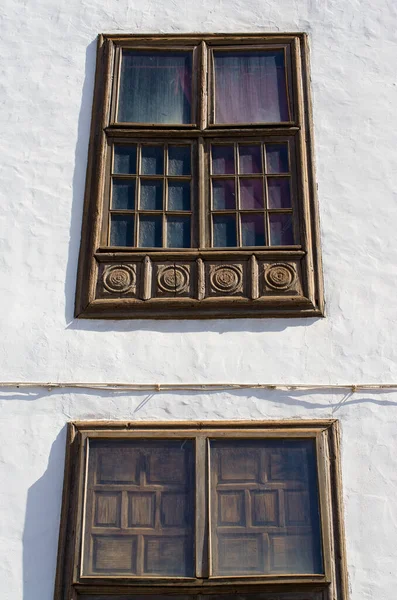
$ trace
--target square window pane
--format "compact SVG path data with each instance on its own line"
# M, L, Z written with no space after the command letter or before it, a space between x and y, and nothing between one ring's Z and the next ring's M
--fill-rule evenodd
M191 146L168 146L168 175L174 176L183 175L191 175Z
M169 216L167 218L167 247L172 248L190 248L191 244L191 229L190 224L191 222L190 217L177 216L173 217Z
M236 224L236 219L235 215L213 215L213 247L234 247L237 245Z
M111 215L110 240L110 246L118 246L129 247L134 246L134 215Z
M141 180L140 199L140 210L163 210L163 182L155 180Z
M274 214L269 214L270 240L270 245L293 245L294 243L293 227L292 216L291 214Z
M124 146L114 145L114 165L113 172L117 174L136 174L136 162L137 150L136 145L130 146Z
M145 51L123 50L121 67L118 112L118 122L157 124L186 124L191 123L192 72L192 52L168 52L152 50Z
M249 174L262 173L262 149L260 145L254 145L250 146L246 145L239 145L239 173L244 174Z
M263 179L240 179L240 203L242 209L256 209L264 207L263 188Z
M288 145L286 144L266 144L266 162L267 164L266 169L267 173L285 173L289 172Z
M216 554L213 558L213 572L217 576L260 574L323 574L315 446L314 440L243 440L211 441L210 452L211 478L213 485L211 491L211 506L217 506L217 519L211 514L211 530Z
M139 219L139 247L162 247L162 228L163 220L162 216L155 216L141 215Z
M234 179L227 179L223 180L213 180L212 184L213 186L213 210L235 209L236 205L235 184Z
M228 146L212 145L212 174L235 174L234 155L234 146Z
M114 178L112 182L112 209L117 210L133 210L135 207L135 187L136 183L135 179L130 180L126 180Z
M215 107L215 123L223 124L244 123L272 123L289 121L287 93L285 71L284 54L283 50L275 50L239 51L214 51Z
M162 175L164 171L164 151L163 146L142 146L141 153L141 174L146 175Z
M141 574L153 577L168 576L191 577L194 573L194 453L192 440L165 441L150 441L142 439L138 441L90 440L87 485L87 505L93 508L86 512L84 543L85 549L84 574L104 577L118 575L138 575L136 566L140 564ZM121 521L122 512L126 521L127 530L122 528ZM142 544L137 543L138 535L142 536Z
M182 181L168 180L168 210L190 210L191 206L190 197L190 181Z
M285 208L290 208L291 204L290 183L289 178L280 178L271 177L267 178L268 194L268 205L270 209Z
M241 220L242 246L265 246L264 214L262 213L259 214L241 214Z

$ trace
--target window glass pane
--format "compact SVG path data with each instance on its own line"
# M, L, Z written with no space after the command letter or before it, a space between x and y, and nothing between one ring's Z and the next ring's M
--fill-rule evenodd
M212 174L234 174L235 170L234 161L234 146L225 146L213 145L212 148Z
M110 240L110 246L134 246L134 217L131 215L111 215Z
M213 180L213 210L233 209L236 207L235 184L234 179L227 179L223 180Z
M242 243L243 246L261 246L265 245L264 216L263 212L260 214L242 214L241 217Z
M266 169L267 173L285 173L289 171L288 148L288 144L266 144L266 157L267 167Z
M192 67L192 52L139 51L123 50L121 68L118 113L118 122L170 124L186 124L191 123Z
M263 190L263 179L240 179L240 203L242 209L256 209L264 207Z
M321 549L319 510L314 440L248 440L240 441L211 441L210 462L212 471L211 514L213 573L217 576L268 574L319 574L323 572Z
M256 51L216 51L214 55L215 77L215 123L241 123L280 122L289 120L287 98L284 57L284 52L280 50Z
M114 165L113 172L119 174L136 174L136 157L137 153L136 149L136 145L130 146L120 146L114 145Z
M213 215L213 247L233 247L237 245L236 226L236 219L235 215Z
M113 179L112 188L112 209L117 210L121 210L125 209L132 210L135 208L135 179L129 181L121 179Z
M168 210L190 210L190 181L174 181L168 181Z
M239 145L239 173L243 174L247 174L262 173L262 167L261 146L259 145L247 146L249 145Z
M288 214L274 214L269 214L270 238L270 245L294 245L294 240L292 222L292 215Z
M145 216L141 215L139 221L139 247L162 247L162 216Z
M191 150L190 146L169 146L168 151L168 175L191 175Z
M162 175L164 171L164 154L162 146L142 146L141 155L141 174L148 175Z
M190 217L177 216L173 217L168 216L167 219L167 247L172 248L189 248L191 244L190 236Z
M131 576L193 576L194 518L194 469L193 446L191 440L169 441L99 441L91 440L89 453L85 535L84 544L84 574L106 576L120 575Z
M163 185L162 181L150 180L141 180L140 201L140 206L141 210L163 210Z
M289 178L280 178L270 177L267 179L268 189L268 204L270 209L283 208L290 208L291 206L290 183Z

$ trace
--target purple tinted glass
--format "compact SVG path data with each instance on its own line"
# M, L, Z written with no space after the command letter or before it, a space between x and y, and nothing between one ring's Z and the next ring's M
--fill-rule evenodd
M292 222L292 215L288 214L269 214L270 238L270 242L272 246L281 245L294 245L294 240Z
M226 146L212 145L212 174L235 174L234 156L234 146Z
M262 173L261 145L254 145L250 146L246 145L239 145L239 173L244 174L249 174Z
M268 189L268 204L270 209L285 208L291 208L291 202L290 185L289 178L280 178L270 177L267 179Z
M262 179L240 179L240 199L241 209L259 209L264 207L263 192L263 183Z
M213 210L230 210L236 208L235 185L233 179L222 179L220 180L213 180Z
M239 51L218 51L214 52L215 84L215 123L269 123L284 122L289 120L289 116L286 83L284 54L283 50L258 50L249 52Z
M288 148L288 144L266 144L266 153L267 173L286 173L289 171Z
M261 246L265 245L264 216L263 212L259 214L241 214L241 222L242 244L244 246Z

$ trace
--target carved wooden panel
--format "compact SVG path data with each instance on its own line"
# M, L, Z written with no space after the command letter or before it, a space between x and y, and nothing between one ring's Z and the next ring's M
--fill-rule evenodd
M83 571L84 575L167 576L193 576L194 475L193 443L186 440L175 441L131 441L125 442L113 441L91 441L89 452L84 542Z
M321 543L319 529L319 503L316 478L315 449L313 441L296 440L292 441L271 440L245 441L215 441L211 443L211 495L212 569L213 575L226 575L271 574L322 574Z
M259 263L259 291L261 296L273 296L294 295L303 294L301 276L300 261L285 261L279 260L277 261L264 261Z
M131 262L127 263L123 262L119 264L100 264L97 286L97 297L102 298L116 298L125 297L136 298L138 293L140 280L142 276L142 266L138 263Z

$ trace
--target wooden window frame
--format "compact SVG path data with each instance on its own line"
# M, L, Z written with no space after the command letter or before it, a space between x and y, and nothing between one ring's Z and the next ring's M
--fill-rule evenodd
M182 600L192 595L254 593L266 600L348 600L343 521L341 475L339 457L339 429L337 420L288 421L168 422L76 422L68 424L64 483L54 600L72 600L112 598L122 600L135 594L180 595ZM89 440L122 440L153 440L192 439L194 444L195 468L195 577L103 577L82 575L80 570L84 525L85 493ZM209 456L208 443L210 439L230 440L255 439L313 439L315 444L324 575L294 575L210 576L210 547Z
M324 309L317 202L314 169L307 35L302 33L279 34L202 35L99 35L95 83L75 308L75 316L79 318L162 318L315 317L324 316ZM191 143L197 154L192 175L192 248L171 249L165 248L112 247L108 245L107 228L109 209L111 166L109 149L113 143ZM211 247L210 218L210 180L208 150L210 143L286 141L294 150L290 168L295 245L221 248ZM116 114L122 49L193 50L193 87L196 91L191 124L179 125L117 123ZM214 98L211 66L214 51L232 49L284 49L287 97L291 120L278 123L239 124L214 124Z

